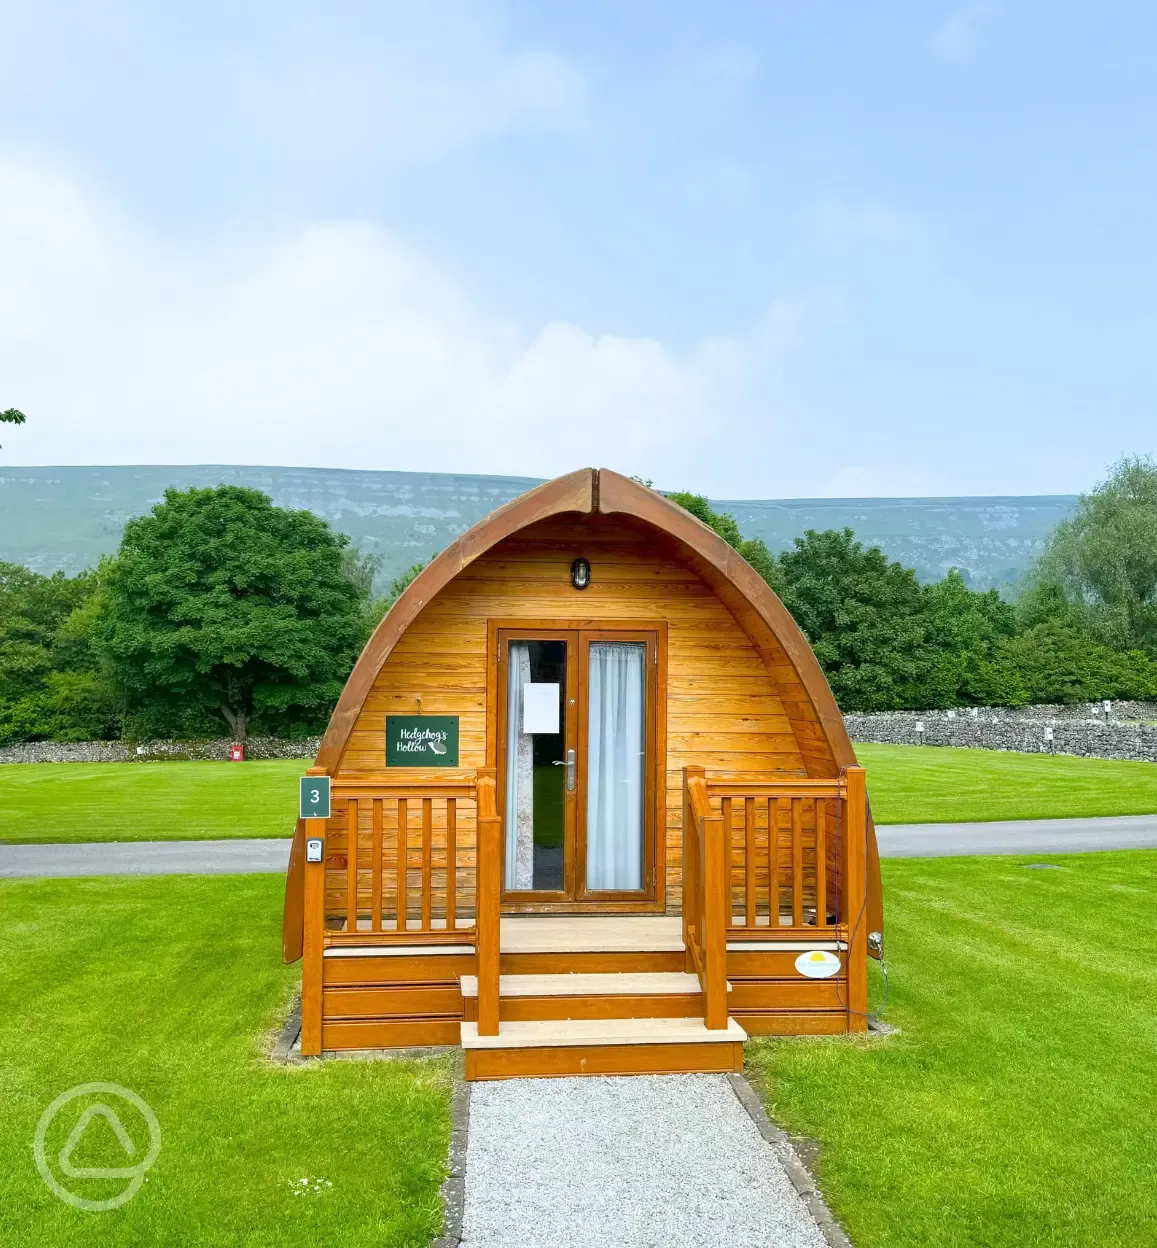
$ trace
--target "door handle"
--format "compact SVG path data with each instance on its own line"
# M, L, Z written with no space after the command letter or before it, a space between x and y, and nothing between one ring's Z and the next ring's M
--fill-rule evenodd
M575 786L575 749L568 749L565 763L561 760L553 760L551 765L558 766L566 766L567 770L566 775L566 786L569 791L573 791Z

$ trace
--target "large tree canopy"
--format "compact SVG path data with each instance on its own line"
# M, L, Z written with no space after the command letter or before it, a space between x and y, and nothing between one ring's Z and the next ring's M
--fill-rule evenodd
M100 615L95 624L95 643L113 667L134 706L168 713L171 720L187 719L190 712L219 714L236 738L243 741L252 721L274 729L295 721L324 719L336 700L365 634L364 591L351 579L344 551L348 540L310 512L279 509L261 492L230 485L211 489L169 490L150 515L129 521L117 556L101 567Z
M1081 497L1075 513L1055 529L1033 575L1035 593L1030 593L1026 606L1028 612L1036 611L1036 594L1058 589L1070 605L1080 610L1103 641L1115 647L1140 649L1157 658L1157 463L1145 456L1121 460L1097 488Z
M116 735L120 727L114 692L105 680L89 644L85 623L96 582L91 572L70 578L59 572L45 577L18 565L0 563L0 744L33 739L82 740Z

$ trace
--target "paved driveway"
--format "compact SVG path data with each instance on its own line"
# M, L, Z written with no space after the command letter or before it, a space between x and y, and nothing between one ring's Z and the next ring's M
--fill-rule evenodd
M279 838L157 842L125 842L25 845L0 845L0 876L37 876L42 877L147 874L285 873L291 840Z
M284 873L287 865L290 839L234 839L209 841L133 842L26 845L0 845L0 877L72 876L130 874ZM914 857L1009 854L1030 855L1157 847L1157 815L1102 818L878 826L877 833L881 857Z
M1029 820L979 823L954 823L876 826L881 857L918 857L958 855L1031 854L1071 853L1115 849L1157 848L1157 815L1097 818Z

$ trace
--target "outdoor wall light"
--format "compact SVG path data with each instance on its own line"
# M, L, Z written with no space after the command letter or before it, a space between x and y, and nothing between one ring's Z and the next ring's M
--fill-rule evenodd
M571 566L571 578L573 586L581 591L589 586L591 578L591 572L590 563L584 558L580 557L574 560Z

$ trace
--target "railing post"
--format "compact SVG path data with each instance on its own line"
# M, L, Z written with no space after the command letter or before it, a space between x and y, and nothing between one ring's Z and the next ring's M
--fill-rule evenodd
M322 1051L323 978L323 944L325 915L326 819L308 819L304 821L306 840L321 837L323 844L321 861L313 863L306 861L304 865L301 1053L305 1056L319 1056ZM307 771L308 775L325 775L324 770L312 768Z
M684 971L688 973L697 973L691 946L693 937L692 930L698 923L697 914L699 898L701 894L698 855L698 834L690 793L689 783L692 779L705 780L705 769L697 766L684 766L683 771L683 828L682 832L683 874L681 907L682 913L682 932L685 951ZM698 934L701 941L702 935L701 930Z
M500 925L501 917L502 820L496 808L496 769L486 768L477 771L477 839L476 914L476 969L478 984L478 1035L497 1035L499 1031Z
M710 1030L726 1029L728 1023L726 969L726 934L730 910L729 847L723 819L718 815L703 818L704 843L704 906L702 944L705 973L705 1025Z
M846 907L841 917L849 932L849 946L847 952L847 975L848 1031L866 1031L868 1026L867 961L867 942L868 926L866 910L867 816L865 769L853 765L844 770L847 793L847 830L844 839L844 870Z

